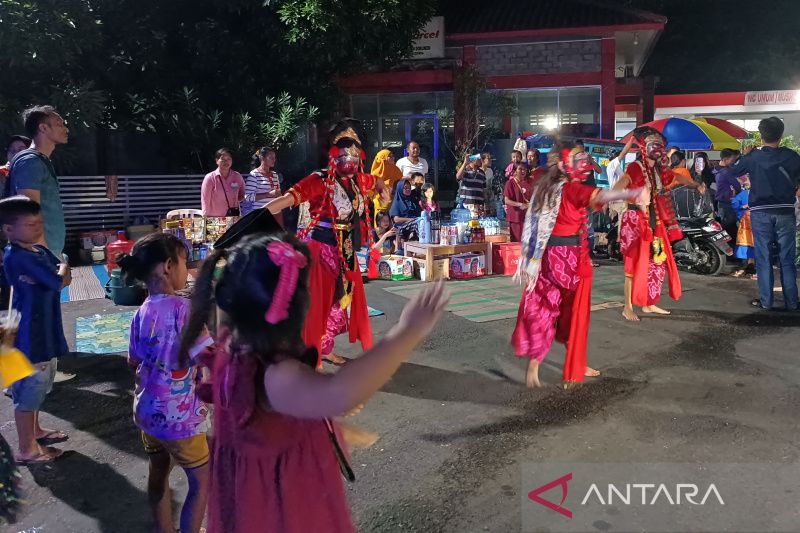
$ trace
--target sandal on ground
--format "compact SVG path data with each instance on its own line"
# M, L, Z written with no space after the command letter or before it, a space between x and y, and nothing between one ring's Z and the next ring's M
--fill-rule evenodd
M50 463L56 460L61 457L61 453L57 454L51 454L43 451L33 456L28 458L15 458L16 465L21 466L27 466Z
M54 444L63 442L69 440L69 435L64 432L60 430L52 430L42 437L36 439L39 444L46 445Z
M336 366L343 366L349 362L349 359L342 357L343 361L339 362L334 361L334 360L326 358L322 358L323 362Z

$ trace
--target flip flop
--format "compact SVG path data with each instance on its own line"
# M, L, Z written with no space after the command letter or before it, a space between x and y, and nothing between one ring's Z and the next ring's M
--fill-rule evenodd
M41 437L36 439L39 444L46 445L54 444L63 442L69 439L69 436L61 430L54 430Z
M26 459L15 458L16 465L21 466L27 466L50 463L58 459L62 454L52 455L45 452L41 452L41 453Z

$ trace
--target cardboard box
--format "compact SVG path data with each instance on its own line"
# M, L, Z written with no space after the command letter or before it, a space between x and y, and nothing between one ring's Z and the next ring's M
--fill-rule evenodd
M425 259L414 258L415 276L416 277L423 281L433 281L443 279L449 279L449 258L437 259L433 260L433 271L431 276L426 270L426 263Z
M383 256L377 264L379 278L385 280L391 280L395 281L412 279L414 274L413 258L401 256Z
M492 243L492 266L493 274L504 275L509 276L514 275L517 270L520 258L521 250L521 243L512 242L510 243Z
M449 271L450 275L450 279L465 279L474 278L486 275L486 270L485 255L480 253L467 253L463 254L454 255L450 257L450 266Z

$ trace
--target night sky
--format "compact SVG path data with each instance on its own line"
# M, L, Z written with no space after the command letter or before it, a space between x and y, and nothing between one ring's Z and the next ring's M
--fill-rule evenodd
M720 0L605 0L600 3L616 7L629 6L665 15L670 20L642 74L656 76L659 80L656 93L664 94L783 89L800 89L800 0L768 0L764 1Z

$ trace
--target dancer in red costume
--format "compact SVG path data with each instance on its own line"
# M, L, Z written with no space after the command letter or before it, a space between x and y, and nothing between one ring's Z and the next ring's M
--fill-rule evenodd
M676 300L680 298L682 291L681 284L670 243L682 239L682 234L677 222L670 189L682 185L705 191L703 184L695 182L691 177L675 174L670 168L666 149L667 139L655 129L647 127L635 129L634 135L643 158L628 165L624 174L615 186L614 190L623 190L632 188L643 189L641 196L623 213L620 236L620 247L624 256L625 278L625 304L622 315L629 321L639 321L633 306L641 306L644 313L667 315L671 313L658 306L665 274L668 278L670 297Z
M280 197L264 206L274 215L289 207L297 206L306 201L310 204L311 222L299 235L307 241L312 257L310 280L311 301L303 332L306 345L317 349L321 359L336 364L344 364L347 360L333 353L333 337L348 330L350 342L360 341L365 350L371 348L373 340L360 268L355 254L361 247L365 226L371 229L373 217L369 214L371 203L367 194L372 190L382 195L385 203L389 199L382 182L363 172L364 154L357 131L358 123L352 120L345 120L336 125L331 131L328 168L313 173L302 180Z
M582 183L591 173L592 165L588 154L584 151L572 154L555 149L550 153L547 171L537 183L525 220L522 239L523 248L517 275L526 285L521 301L512 341L517 356L530 358L526 378L527 387L540 387L539 365L549 351L554 339L567 345L563 374L564 385L569 386L583 381L585 376L598 376L599 372L586 366L586 354L591 300L592 266L588 251L588 206L596 208L611 201L635 198L639 194L638 190L610 191L588 186Z

